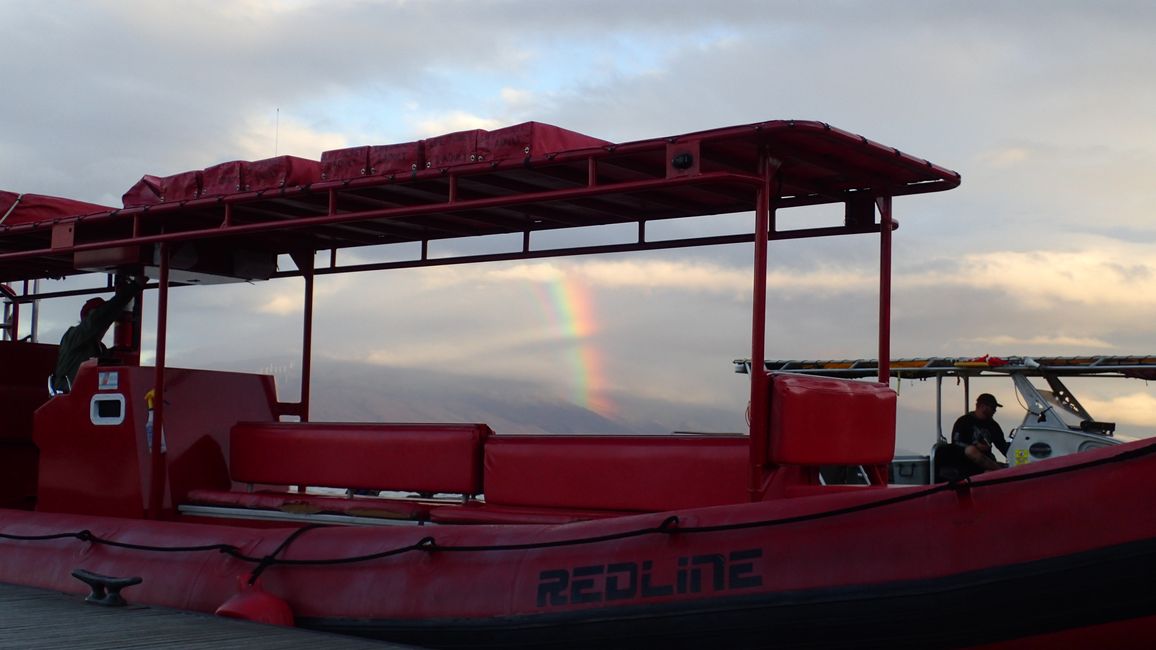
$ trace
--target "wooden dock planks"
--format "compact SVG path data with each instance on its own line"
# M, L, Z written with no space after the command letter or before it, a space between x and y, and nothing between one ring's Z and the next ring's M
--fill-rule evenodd
M0 583L0 648L18 648L28 650L68 648L74 650L168 648L219 650L240 647L250 650L321 648L328 650L377 650L412 647L319 632L252 623L197 613L132 605L118 609L86 604L81 596Z

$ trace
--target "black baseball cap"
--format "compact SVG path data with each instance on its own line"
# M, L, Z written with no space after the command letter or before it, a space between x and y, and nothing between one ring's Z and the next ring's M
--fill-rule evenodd
M978 396L976 400L976 404L983 404L988 405L994 407L1003 407L1003 405L997 402L996 398L991 394L987 393L983 393Z

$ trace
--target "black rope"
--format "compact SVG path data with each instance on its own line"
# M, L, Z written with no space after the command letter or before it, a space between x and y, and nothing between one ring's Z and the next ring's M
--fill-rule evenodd
M61 533L41 535L20 535L0 533L0 539L6 539L18 541L46 541L50 540L72 538L86 541L91 538L90 534L86 531L79 531L77 532Z
M193 552L216 551L238 557L244 557L238 548L232 545L223 543L195 546L160 547L156 546L128 543L99 537L95 535L90 534L81 540L96 544L132 550L178 553L183 552Z
M434 550L446 552L476 552L544 549L582 545L633 538L658 533L669 534L673 532L672 523L676 525L678 520L677 516L669 516L659 526L639 529L597 536L545 542L533 542L521 544L488 545L472 546L441 546L435 545L429 550Z
M248 582L250 586L254 584L262 573L270 566L274 563L278 561L277 555L288 548L289 545L307 532L325 526L322 524L313 524L302 527L296 530L283 540L273 552L263 557L251 573Z
M698 534L774 527L858 513L924 498L943 492L960 492L1060 475L1089 468L1129 461L1156 453L1156 445L1147 445L1141 448L1098 459L1026 474L986 478L977 482L971 478L940 484L888 498L836 509L783 518L707 526L684 527L677 516L667 516L659 525L597 536L518 544L474 545L439 545L434 537L426 536L412 544L375 553L337 558L289 559L277 557L293 542L308 531L325 526L318 524L308 525L294 531L270 554L260 557L246 556L238 547L228 544L164 547L127 543L98 537L87 530L43 535L20 535L0 533L0 539L20 541L42 541L73 538L83 541L126 549L156 552L193 552L218 551L241 561L257 564L250 576L249 584L253 583L262 572L274 565L307 566L351 564L396 556L411 552L497 552L544 549L594 544L657 534Z
M341 558L303 559L277 559L272 563L281 565L294 566L336 565L357 563L399 555L413 551L443 550L442 546L437 548L433 537L425 537L415 543L410 545L376 553L357 556L350 556Z

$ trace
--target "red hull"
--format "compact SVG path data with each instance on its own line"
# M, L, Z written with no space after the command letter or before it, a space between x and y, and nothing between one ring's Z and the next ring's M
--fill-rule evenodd
M1087 629L1100 629L1123 646L1156 633L1156 600L1147 588L1156 574L1156 512L1149 506L1156 491L1156 442L1141 442L983 476L969 485L877 490L625 517L564 525L331 527L306 530L277 555L280 561L337 560L415 546L395 555L360 562L306 565L272 563L262 574L264 589L286 600L304 625L437 645L542 642L561 629L580 646L609 635L628 645L638 642L627 630L662 639L690 624L678 645L713 636L745 642L757 637L783 644L874 639L896 645L962 646L1036 638L1043 644L1083 638ZM79 567L110 575L140 575L145 581L127 592L132 602L211 612L237 592L238 577L249 575L255 564L214 550L166 552L121 548L68 537L50 540L0 542L0 581L82 593L82 585L68 574ZM295 529L262 529L5 510L1 532L6 536L41 536L85 530L98 539L152 547L183 547L226 544L252 559L270 555ZM974 625L971 617L945 616L943 607L963 607L969 602L1006 604L995 624Z

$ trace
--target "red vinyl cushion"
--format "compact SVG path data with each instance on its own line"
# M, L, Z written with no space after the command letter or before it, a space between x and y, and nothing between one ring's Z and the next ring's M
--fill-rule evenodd
M245 174L245 190L250 191L261 191L309 185L320 180L321 166L317 161L291 156L280 156L247 163Z
M368 152L368 175L381 176L408 174L425 168L424 140L407 143L371 146Z
M428 168L440 169L477 162L516 159L540 159L557 152L604 146L609 142L555 126L536 122L527 122L491 131L478 129L462 131L406 143L353 147L323 152L320 162L289 156L283 156L251 162L235 161L221 163L204 169L165 177L145 176L123 195L123 205L127 207L226 195L243 191L255 191L307 185L320 180L347 180L369 175L376 176L401 175Z
M775 464L804 465L840 465L887 464L893 459L895 446L896 394L887 385L851 380L787 374L774 374L771 379L771 392L768 452L768 462Z
M154 175L145 175L122 195L122 202L124 207L129 208L160 203L163 199L162 178Z
M744 436L503 435L490 438L485 447L485 495L487 503L498 505L634 511L660 511L743 502L747 499L748 438Z
M127 208L151 205L167 202L184 201L196 199L201 195L202 185L202 173L199 169L180 173L164 177L145 175L122 196L123 206Z
M430 507L422 503L376 498L352 498L284 492L245 492L197 489L189 492L187 498L189 504L273 510L302 513L325 513L384 518L427 520L429 515Z
M211 166L202 170L202 180L201 197L214 197L236 193L245 189L245 173L248 163L244 161L228 161Z
M321 180L343 180L361 177L367 174L368 166L369 146L359 146L323 152L321 158Z
M235 482L346 488L475 494L482 492L482 443L492 433L485 424L311 423L280 422L274 423L242 422L232 428L230 440L230 473Z
M427 167L436 168L442 168L475 162L478 136L486 132L479 129L451 133L424 140L426 163Z
M598 510L583 510L552 508L539 508L495 505L472 502L464 505L448 505L435 508L430 511L430 520L436 523L451 524L560 524L629 515L634 513Z
M496 161L513 158L538 158L552 153L608 145L608 142L555 126L537 122L527 122L495 130L479 132L477 138L477 160Z

